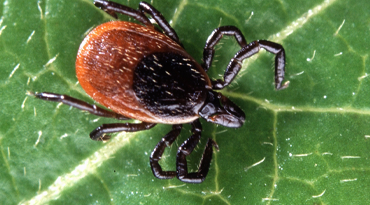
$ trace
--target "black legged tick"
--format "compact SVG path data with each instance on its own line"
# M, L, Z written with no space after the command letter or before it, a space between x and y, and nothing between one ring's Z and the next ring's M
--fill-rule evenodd
M176 33L159 11L146 2L140 2L138 10L113 2L102 0L95 0L93 4L116 18L118 13L123 14L134 18L144 25L121 21L112 21L98 26L87 35L80 46L76 62L76 71L77 77L82 87L95 101L112 110L112 112L65 95L50 93L32 93L35 97L45 100L60 102L91 113L95 115L123 120L135 119L143 122L136 124L128 123L104 124L89 133L92 140L106 140L110 137L105 133L122 132L133 132L150 129L158 123L173 124L172 129L156 146L150 157L150 163L154 176L161 179L169 179L175 177L184 182L193 183L201 183L205 178L208 172L212 156L212 147L219 148L214 140L208 139L198 171L188 174L186 156L190 155L200 139L202 127L198 118L202 117L207 121L228 127L237 128L242 126L245 120L245 115L243 111L226 97L213 90L219 90L230 84L241 69L243 60L257 53L262 48L276 55L275 60L275 86L277 90L286 88L288 84L281 84L284 78L285 54L283 47L276 43L264 40L254 41L248 44L240 30L233 26L223 26L214 30L207 40L204 48L202 64L197 63L184 49ZM223 80L211 81L206 72L211 66L214 53L214 47L224 35L234 36L241 48L231 60L225 71ZM173 143L185 123L191 123L193 135L186 140L179 148L177 154L176 171L164 171L158 163L166 147ZM152 24L146 15L151 16L163 31L159 31Z

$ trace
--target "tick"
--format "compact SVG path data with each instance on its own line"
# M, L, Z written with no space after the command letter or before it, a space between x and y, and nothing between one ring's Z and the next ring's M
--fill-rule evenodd
M233 26L222 26L214 30L206 41L203 53L203 63L199 64L185 51L176 33L159 11L146 2L141 2L137 10L117 3L103 0L95 0L94 4L117 19L117 13L126 15L135 19L143 25L124 21L111 21L98 26L87 35L81 44L77 55L76 66L76 72L79 83L89 96L99 103L112 111L95 106L69 96L52 93L31 93L36 97L44 100L60 102L95 115L123 120L136 119L142 123L125 123L103 124L90 133L90 139L101 141L110 139L107 133L124 132L133 132L150 129L158 123L167 124L172 124L172 129L156 146L150 156L151 169L155 177L162 179L168 179L176 177L183 182L192 183L201 183L205 179L210 167L213 149L219 147L213 139L208 140L197 172L188 173L186 156L190 155L200 140L202 129L199 119L200 117L209 122L232 128L237 128L242 126L245 120L245 114L241 109L221 93L214 91L222 89L230 84L241 69L243 60L259 52L261 48L276 55L275 60L275 86L277 90L286 88L288 83L283 84L285 64L285 53L283 47L276 43L264 40L254 41L248 44L240 30ZM208 77L207 72L211 66L215 51L215 46L224 35L234 36L241 48L233 57L227 67L223 78L213 81ZM166 147L171 145L180 133L182 125L190 122L192 135L182 143L177 152L176 171L164 171L158 164ZM147 15L154 19L160 30L154 27Z

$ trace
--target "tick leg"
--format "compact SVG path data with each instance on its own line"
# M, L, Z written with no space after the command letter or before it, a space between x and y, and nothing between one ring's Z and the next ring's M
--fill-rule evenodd
M237 27L233 26L223 26L214 30L208 38L205 45L203 53L203 62L202 66L206 72L211 66L215 51L214 49L215 45L219 42L224 35L233 36L234 36L240 46L243 47L247 46L247 43L243 35L239 29Z
M218 151L218 146L215 141L209 138L202 157L200 161L198 172L188 173L187 169L187 165L186 156L190 155L200 140L202 128L199 120L195 120L192 124L192 129L193 135L184 142L179 148L177 154L177 160L176 164L177 170L177 177L180 181L188 183L199 183L203 182L207 175L212 157L212 151L213 153L212 146L214 146Z
M272 42L264 40L259 40L250 43L250 44L244 47L236 53L234 57L230 62L224 74L224 80L218 80L212 82L213 86L213 89L221 89L230 84L235 77L241 69L243 60L250 57L259 52L260 48L262 48L271 53L276 54L275 61L275 88L278 90L283 89L288 87L289 83L288 81L282 85L282 81L284 80L285 68L285 52L283 47L279 44Z
M110 136L104 134L108 133L123 132L121 131L128 132L133 132L151 129L151 128L155 126L157 124L151 123L142 122L142 123L135 124L131 123L123 123L105 124L101 125L90 133L90 138L97 141L105 141L110 139Z
M140 11L114 2L103 0L95 0L94 3L95 6L102 9L103 10L115 18L117 18L117 14L115 13L120 13L134 18L145 25L150 27L154 27L153 26L150 21L145 15L145 14Z
M145 14L146 13L150 15L156 21L159 26L164 32L165 34L180 45L183 46L180 42L177 34L173 28L169 24L162 14L152 6L145 2L140 2L138 11L129 7L114 2L103 0L95 0L94 5L100 8L112 16L117 18L116 13L120 13L134 18L145 25L149 27L153 27L153 25Z
M28 92L28 94L36 97L40 99L49 101L58 102L68 105L81 110L89 112L92 114L99 116L111 118L115 118L121 120L126 120L131 119L122 115L106 110L96 106L97 105L92 105L85 102L69 96L68 95L64 95L52 93L44 92L40 93L36 93Z
M168 21L164 18L162 14L151 5L145 2L140 2L139 7L139 11L147 13L152 16L152 18L156 21L159 26L164 32L165 34L180 45L181 45L177 34L173 28L169 25Z
M182 129L182 125L173 125L171 131L164 137L162 139L156 146L151 154L150 159L150 163L152 171L155 177L159 178L160 179L170 179L176 176L176 171L162 171L162 169L158 162L161 158L164 152L165 148L171 146L171 145L175 140L180 133L181 129Z

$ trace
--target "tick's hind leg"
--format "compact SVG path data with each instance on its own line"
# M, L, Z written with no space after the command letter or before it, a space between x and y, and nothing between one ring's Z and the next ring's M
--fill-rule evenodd
M145 25L148 26L152 27L153 26L150 21L145 15L145 14L140 11L134 9L124 5L117 3L109 1L103 0L95 0L94 3L95 6L98 7L106 12L115 18L117 18L117 14L115 13L120 13L134 18Z
M165 148L171 146L171 145L175 140L180 133L181 129L182 129L182 125L173 125L171 131L164 137L161 140L156 146L151 154L150 159L150 163L152 171L155 177L159 178L160 179L170 179L176 176L176 171L163 171L160 165L159 166L159 161L161 158L164 152Z
M180 45L182 46L180 42L177 34L174 29L170 26L168 22L159 11L149 4L145 2L140 2L139 7L140 11L144 12L152 16L152 18L156 21L159 26L164 32L165 34Z
M121 120L126 120L131 119L122 115L106 110L95 105L92 105L85 102L81 100L71 97L67 95L63 95L54 93L50 93L46 92L38 93L28 92L27 94L43 100L56 102L60 102L64 104L68 105L81 110L86 111L92 114L103 117L114 118Z
M206 177L208 173L212 157L213 152L212 147L213 145L218 151L218 146L215 141L209 138L202 157L200 161L199 168L197 172L188 173L187 165L186 156L190 155L200 140L202 128L199 120L195 120L192 124L192 129L193 135L184 142L179 148L177 154L177 160L176 164L177 170L177 177L180 181L188 183L199 183L203 182Z
M125 132L134 132L151 129L151 128L155 126L157 124L151 123L142 122L137 124L131 123L122 123L104 124L102 125L97 128L90 133L90 138L97 141L105 141L110 139L110 135L105 135L106 133Z
M39 93L35 93L29 92L26 94L31 95L43 100L56 102L60 102L64 104L68 105L81 110L90 112L92 114L103 117L115 118L121 120L126 120L131 119L124 116L104 109L87 103L81 100L65 95L58 94L45 92ZM90 133L90 138L94 140L101 141L109 140L110 136L105 134L107 133L122 132L122 131L129 132L133 132L150 129L157 124L143 122L137 124L127 123L103 124L94 130Z
M117 18L116 13L120 13L134 18L145 25L149 27L153 27L153 25L145 14L146 13L150 15L156 22L166 35L176 42L182 46L180 42L177 34L173 28L169 24L162 14L152 6L145 2L140 2L138 11L127 6L119 4L114 2L103 0L95 0L94 3L95 6L100 8L112 16Z

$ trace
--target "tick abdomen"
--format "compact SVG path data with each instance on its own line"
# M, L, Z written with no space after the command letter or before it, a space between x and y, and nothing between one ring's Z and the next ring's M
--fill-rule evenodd
M190 56L185 52L181 46L165 35L153 29L129 22L113 21L101 25L94 29L85 39L81 45L76 63L76 73L82 87L94 100L116 112L125 116L147 122L172 124L192 122L198 117L198 112L205 98L204 90L206 85L210 86L210 81L200 65ZM150 85L145 85L145 80ZM135 80L140 78L144 81ZM159 77L154 75L164 75Z
M140 102L145 105L147 109L154 113L163 117L185 117L196 116L205 99L206 95L205 91L207 82L204 76L199 70L198 64L191 59L185 57L180 54L172 52L165 52L161 53L153 53L143 58L137 66L134 73L133 89Z

